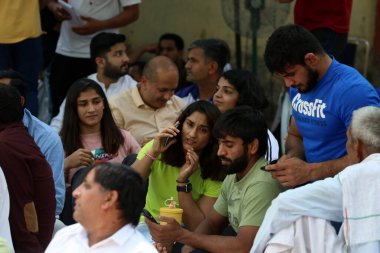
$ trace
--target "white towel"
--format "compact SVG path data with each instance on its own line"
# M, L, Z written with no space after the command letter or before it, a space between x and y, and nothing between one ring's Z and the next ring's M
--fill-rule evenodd
M337 236L335 231L330 222L317 218L303 216L303 217L299 219L286 228L275 234L271 240L267 244L265 253L301 253L305 252L312 253L341 253L346 252L343 241Z

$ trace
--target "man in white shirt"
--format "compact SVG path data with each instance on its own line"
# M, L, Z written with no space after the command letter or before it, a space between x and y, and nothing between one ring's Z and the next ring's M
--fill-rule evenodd
M150 253L157 252L153 245L148 242L135 228L138 223L144 203L144 186L141 177L131 169L122 165L107 163L100 163L87 168L86 174L83 182L73 193L73 197L76 199L73 217L78 223L64 228L58 231L45 252L47 253L70 252L100 252L104 253L108 252L117 253L121 252L136 253Z
M91 40L97 33L104 32L110 32L117 33L119 27L124 27L137 20L139 15L139 5L142 0L65 0L66 3L72 6L71 16L62 6L57 0L49 0L48 6L58 20L64 20L61 26L59 39L57 44L56 53L52 63L51 70L50 79L53 107L53 113L54 117L58 113L59 107L66 95L67 91L73 82L88 75L94 71L92 62L90 59L90 54L89 45ZM74 16L79 16L76 20ZM79 20L79 22L74 21Z
M126 38L123 34L107 33L100 33L91 40L90 48L92 61L96 64L97 72L88 76L88 78L97 82L102 88L108 98L121 92L129 90L138 84L128 75L127 76L129 59L126 52L127 50L125 43ZM65 107L66 99L61 104L58 115L53 118L50 125L58 132L61 130Z
M264 252L268 242L274 235L287 228L303 216L318 218L331 221L344 222L339 233L348 252L354 253L365 252L380 252L380 229L378 225L380 221L380 205L377 200L380 192L380 108L372 106L367 106L354 111L349 129L347 131L347 139L346 148L350 165L334 177L312 183L280 194L278 198L273 201L256 236L251 253ZM305 242L300 238L295 238L295 241ZM336 252L327 248L325 252Z

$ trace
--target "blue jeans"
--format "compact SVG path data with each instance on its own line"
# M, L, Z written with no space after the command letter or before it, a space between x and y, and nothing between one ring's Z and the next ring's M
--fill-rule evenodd
M9 44L0 44L0 70L12 69L20 73L26 82L27 84L26 107L33 115L38 116L38 101L37 97L38 93L38 77L42 67L42 42L40 38L30 38L24 40L20 42Z

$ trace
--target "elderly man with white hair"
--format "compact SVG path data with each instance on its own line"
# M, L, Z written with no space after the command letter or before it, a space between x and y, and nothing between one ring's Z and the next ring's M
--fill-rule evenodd
M319 181L282 193L273 202L267 213L254 242L251 253L266 252L297 252L297 247L310 243L308 252L318 252L310 250L314 246L320 247L319 252L349 252L353 253L364 252L380 252L380 203L377 198L380 194L380 107L366 106L353 112L351 124L347 132L347 142L346 146L349 159L351 165L346 168L334 177ZM339 237L331 230L323 230L329 232L329 236L322 235L319 229L310 225L319 223L320 219L330 221L343 222ZM298 221L304 222L305 218L313 221L309 224L310 231L317 236L307 238L310 233L297 233L297 229L303 230L306 226L297 226ZM292 240L286 239L276 240L275 237L281 233L286 236L294 236ZM271 250L280 247L279 245L286 241L285 251ZM315 241L321 239L317 237L327 238L319 245L315 245ZM334 236L332 244L325 243L331 240Z

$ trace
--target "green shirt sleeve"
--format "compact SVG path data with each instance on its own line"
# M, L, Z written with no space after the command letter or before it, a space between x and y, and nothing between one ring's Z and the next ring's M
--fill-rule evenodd
M153 146L153 141L155 140L152 140L150 141L143 146L137 156L137 159L140 160L144 157L145 153L149 151Z
M210 179L206 179L205 182L205 188L204 195L208 197L211 197L216 198L220 195L220 191L222 184L222 182L220 181L215 181Z
M247 189L247 190L242 200L241 218L240 221L239 226L260 226L263 220L267 210L271 204L272 200L277 197L280 192L279 187L274 186L274 184L266 182L258 182Z

